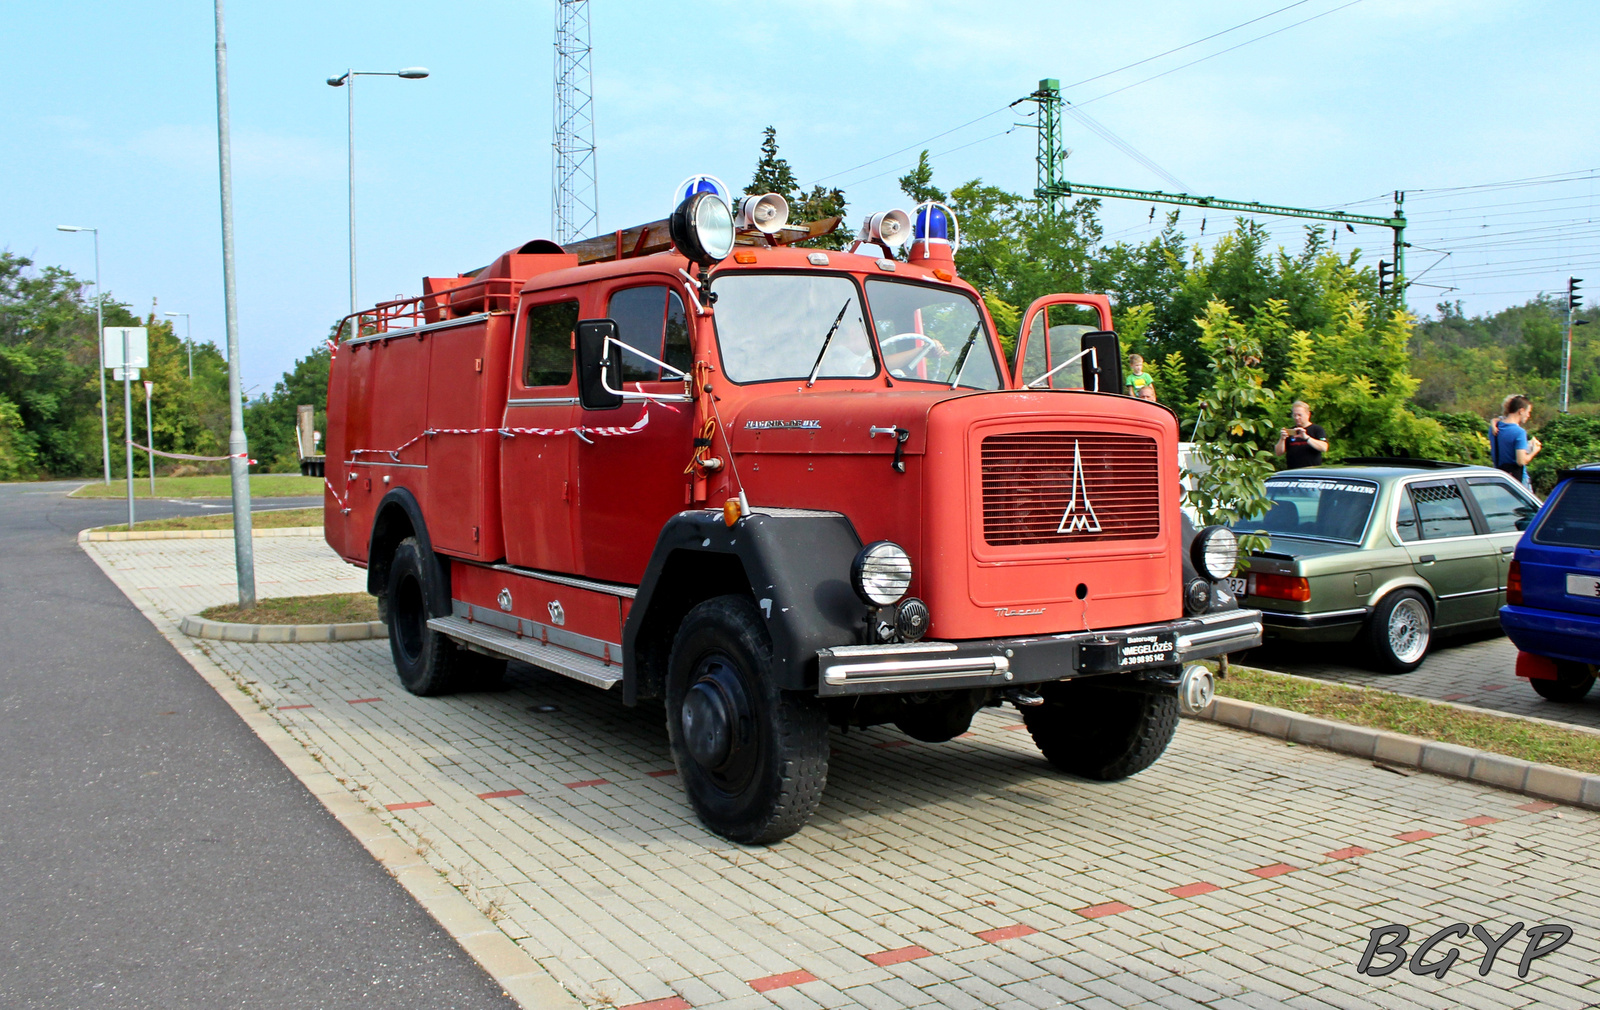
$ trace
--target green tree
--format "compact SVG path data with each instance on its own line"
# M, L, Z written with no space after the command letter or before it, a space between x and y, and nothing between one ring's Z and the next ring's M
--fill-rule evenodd
M774 126L769 125L764 131L760 149L761 153L751 181L745 188L744 193L749 195L778 194L793 204L796 200L799 183L788 161L780 155Z
M899 187L916 205L930 201L945 202L948 196L940 189L932 185L932 168L929 158L929 152L925 149L920 152L918 164L912 171L898 180Z
M764 129L759 158L750 183L743 189L746 195L776 194L784 198L790 207L789 220L794 223L807 223L837 216L842 220L833 232L805 242L807 246L835 250L843 249L851 240L851 235L843 221L847 205L845 194L839 188L814 185L810 191L801 191L797 178L788 161L780 155L774 126Z
M1559 378L1561 369L1564 329L1554 316L1540 314L1525 317L1522 322L1520 343L1512 349L1511 363L1516 369L1551 379Z

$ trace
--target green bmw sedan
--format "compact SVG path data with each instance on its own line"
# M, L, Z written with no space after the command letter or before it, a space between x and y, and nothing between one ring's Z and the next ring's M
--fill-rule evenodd
M1436 631L1496 629L1513 551L1523 529L1540 506L1536 499L1502 472L1490 468L1412 460L1361 459L1341 465L1283 471L1266 480L1266 494L1273 504L1265 513L1230 524L1235 532L1270 536L1269 548L1252 552L1230 586L1243 605L1261 610L1267 638L1308 643L1358 641L1367 646L1382 669L1404 673L1420 665Z

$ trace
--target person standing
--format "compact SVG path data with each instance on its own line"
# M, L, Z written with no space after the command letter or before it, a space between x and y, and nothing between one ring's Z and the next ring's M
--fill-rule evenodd
M1322 426L1311 423L1311 408L1303 401L1295 401L1291 408L1291 427L1280 429L1280 437L1274 448L1274 454L1285 457L1285 469L1294 469L1321 465L1329 444L1326 432Z
M1125 377L1125 386L1129 395L1154 402L1157 398L1153 375L1144 372L1144 360L1140 354L1130 354L1128 358L1129 371Z
M1527 472L1527 465L1542 449L1542 442L1527 432L1526 426L1531 418L1531 402L1526 396L1514 395L1507 397L1503 404L1501 416L1490 423L1491 464L1516 479L1531 491L1531 481Z

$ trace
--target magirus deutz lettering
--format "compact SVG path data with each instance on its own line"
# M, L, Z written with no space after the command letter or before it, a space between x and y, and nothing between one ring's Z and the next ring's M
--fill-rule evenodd
M422 279L422 293L353 314L332 363L328 397L327 540L348 562L365 567L388 624L394 664L405 688L426 696L497 681L511 659L616 692L622 705L656 700L689 801L709 829L742 843L767 843L800 829L824 792L831 732L888 722L924 742L956 738L984 706L1016 705L1043 754L1063 771L1103 780L1134 774L1156 761L1172 736L1180 709L1209 703L1212 677L1196 660L1259 644L1259 613L1240 609L1219 581L1233 570L1237 546L1226 529L1193 530L1180 513L1176 419L1166 407L1121 395L1120 354L1105 296L1059 293L1028 306L1011 360L978 293L957 276L958 221L939 203L871 215L848 251L821 251L805 243L838 228L838 219L790 224L782 197L731 198L713 177L694 176L677 190L669 218L566 245L535 239L468 271Z

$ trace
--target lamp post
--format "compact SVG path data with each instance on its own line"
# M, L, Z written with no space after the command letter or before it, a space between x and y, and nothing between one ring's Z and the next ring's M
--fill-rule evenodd
M163 314L168 317L184 317L186 322L186 333L185 340L188 350L188 378L192 383L193 375L193 354L192 335L190 329L190 313L167 312Z
M356 216L354 201L354 124L353 83L356 76L390 76L411 80L429 77L429 70L421 67L412 67L393 72L359 72L349 68L343 76L327 78L327 85L334 87L345 87L347 92L348 144L349 269L350 273L350 312L353 317L357 310ZM351 337L356 336L356 319L351 320Z
M97 364L100 375L100 409L102 426L103 481L109 486L110 477L108 421L106 399L106 386L104 372L104 351L103 300L100 283L98 239L98 228L58 225L58 231L73 233L84 232L93 233L95 250L95 277L97 317Z

